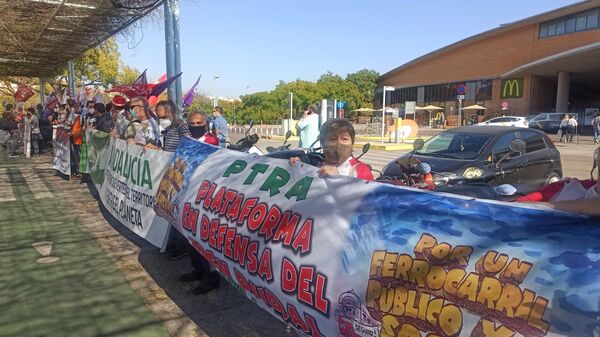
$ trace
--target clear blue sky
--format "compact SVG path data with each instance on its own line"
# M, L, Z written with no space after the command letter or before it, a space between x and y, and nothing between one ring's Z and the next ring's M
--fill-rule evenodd
M572 0L513 0L491 1L464 0L460 1L424 0L420 1L390 0L371 1L363 0L332 0L260 1L225 0L219 1L180 0L181 56L184 92L191 86L199 74L204 74L198 89L203 93L212 94L212 74L222 76L216 82L216 93L220 96L236 96L258 91L272 90L279 80L292 81L299 78L314 81L327 70L342 75L365 68L384 73L421 55L470 36L498 26L576 2ZM164 33L163 27L154 27L145 23L143 31L136 34L135 47L123 39L118 39L123 62L141 70L148 68L149 80L156 80L165 70Z

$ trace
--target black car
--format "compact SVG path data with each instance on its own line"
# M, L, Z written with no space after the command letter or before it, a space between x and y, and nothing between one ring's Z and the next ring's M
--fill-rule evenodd
M405 174L419 162L428 163L431 167L434 181L436 185L476 182L484 182L494 186L504 184L518 185L521 193L526 193L536 190L549 183L554 182L562 178L562 166L559 152L545 133L539 130L499 126L465 126L443 132L433 137L426 142L421 149L415 150L391 162L384 168L382 173L384 177L397 177ZM519 139L525 142L524 149L519 152L511 144L524 142L514 141Z

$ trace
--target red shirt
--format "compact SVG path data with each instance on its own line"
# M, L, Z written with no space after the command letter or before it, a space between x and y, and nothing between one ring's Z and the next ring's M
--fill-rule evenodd
M370 181L374 180L370 166L366 164L361 162L357 159L353 157L349 159L349 163L352 167L353 172L355 173L352 175L358 178Z

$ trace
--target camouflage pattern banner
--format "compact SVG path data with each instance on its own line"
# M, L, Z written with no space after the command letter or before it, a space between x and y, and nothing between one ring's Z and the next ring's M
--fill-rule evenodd
M345 177L319 179L313 166L290 167L287 161L229 151L185 139L171 160L156 195L156 213L170 221L208 261L237 289L273 315L308 336L426 336L431 337L468 336L473 337L504 336L597 336L600 332L600 227L598 221L539 207L481 201L408 189Z
M55 127L56 136L53 140L53 150L54 154L53 163L53 168L66 175L71 176L71 167L70 148L71 142L70 140L69 129L61 127Z

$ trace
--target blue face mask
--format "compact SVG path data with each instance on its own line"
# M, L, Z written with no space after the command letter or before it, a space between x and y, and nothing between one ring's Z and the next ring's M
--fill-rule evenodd
M133 118L137 118L138 117L136 112L134 110L130 110L130 113Z

